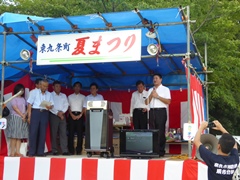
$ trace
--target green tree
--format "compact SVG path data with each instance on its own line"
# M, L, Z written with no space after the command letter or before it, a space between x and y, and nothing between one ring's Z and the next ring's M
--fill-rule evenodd
M239 37L240 31L239 17L240 7L240 1L214 1L208 9L200 9L204 16L200 15L200 23L196 26L194 35L201 52L203 52L203 44L208 43L208 62L209 70L213 70L215 72L209 76L209 81L215 82L215 84L209 86L209 96L210 114L214 119L217 118L234 134L240 134L238 122L240 110L239 105L240 95L238 85L240 81L238 78L240 65L239 60L240 55L239 51L240 43Z

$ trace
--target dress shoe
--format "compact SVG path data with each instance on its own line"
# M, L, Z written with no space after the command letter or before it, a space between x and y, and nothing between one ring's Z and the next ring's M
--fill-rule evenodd
M37 154L39 155L35 155L38 157L46 157L46 154Z
M160 150L159 152L159 156L163 157L165 154L165 150Z
M71 155L71 153L67 152L63 152L62 155L67 156Z
M77 155L82 155L82 152L77 152Z
M58 152L59 151L54 151L56 152L51 153L55 156L59 155Z
M75 152L68 151L69 154L71 155L75 155Z
M164 157L165 153L159 153L159 157L161 158Z

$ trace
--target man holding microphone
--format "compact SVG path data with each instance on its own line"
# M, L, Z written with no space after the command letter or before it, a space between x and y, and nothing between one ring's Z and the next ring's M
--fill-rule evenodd
M165 126L167 119L167 108L171 101L171 96L169 88L166 87L162 85L162 78L161 74L154 74L153 79L154 87L150 88L148 92L148 96L146 100L145 99L145 104L150 106L149 123L149 128L152 129L159 129L159 156L164 156L165 154L165 145L166 141L165 132Z

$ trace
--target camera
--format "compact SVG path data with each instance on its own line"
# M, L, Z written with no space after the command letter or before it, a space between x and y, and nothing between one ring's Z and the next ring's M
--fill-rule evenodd
M217 126L213 123L213 122L209 122L208 124L208 128L212 128Z

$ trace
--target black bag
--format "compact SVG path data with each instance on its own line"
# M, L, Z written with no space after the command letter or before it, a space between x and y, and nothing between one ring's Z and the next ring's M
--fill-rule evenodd
M2 117L6 117L10 114L10 110L6 107L4 107L2 111Z
M10 110L5 106L3 106L2 113L2 117L6 117L10 114ZM4 103L4 96L2 100Z

